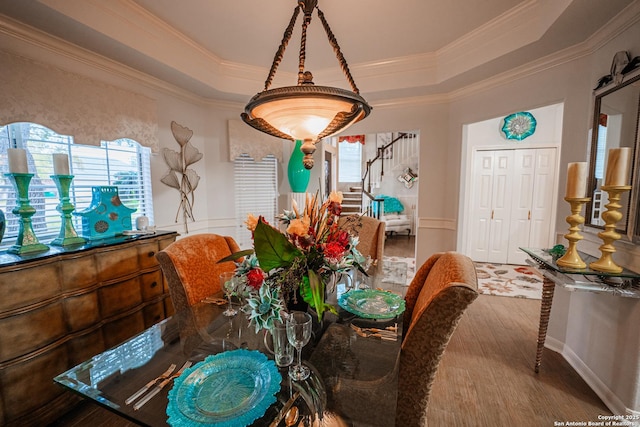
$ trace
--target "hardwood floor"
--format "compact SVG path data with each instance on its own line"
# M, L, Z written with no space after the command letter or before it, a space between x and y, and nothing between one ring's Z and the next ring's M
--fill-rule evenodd
M398 235L394 235L386 238L383 252L385 256L410 257L412 258L415 257L415 236Z
M574 421L579 422L598 421L598 415L612 415L599 398L558 353L545 349L539 375L534 373L534 367L540 300L480 295L465 313L446 350L437 374L429 404L428 417L431 426L555 426L554 422Z
M540 301L527 299L480 295L464 315L443 356L433 388L429 406L428 419L431 426L500 427L504 426L535 427L555 426L554 422L579 422L598 421L598 415L612 415L597 396L559 354L545 349L540 374L535 374L533 369L535 358ZM83 403L52 426L130 427L135 425L92 403ZM413 256L413 240L394 237L385 242L385 254L391 256Z

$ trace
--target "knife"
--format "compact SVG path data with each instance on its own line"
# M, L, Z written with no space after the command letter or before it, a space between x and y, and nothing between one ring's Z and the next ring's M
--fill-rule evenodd
M138 402L133 406L133 410L138 410L150 400L164 388L168 384L174 379L180 376L184 370L190 367L192 363L191 361L187 361L180 369L179 371L171 375L156 385L156 387L154 388Z
M279 412L276 417L269 426L270 427L277 427L277 426L282 420L286 414L288 410L292 407L294 403L297 399L301 393L297 390L293 395L285 404Z

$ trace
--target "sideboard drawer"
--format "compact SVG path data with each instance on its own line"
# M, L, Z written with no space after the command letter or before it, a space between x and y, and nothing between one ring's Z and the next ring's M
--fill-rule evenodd
M10 360L24 354L38 349L43 346L63 337L67 334L67 330L64 320L62 306L60 300L56 303L18 315L6 318L0 320L0 360Z
M57 296L60 290L59 275L59 264L46 260L47 261L37 263L29 269L22 265L7 268L7 271L3 272L0 281L0 313L6 311L21 307L50 298Z
M97 275L97 271L95 265L95 260L93 254L84 254L67 258L60 262L61 289L64 291L71 291L88 287L96 284L98 280Z
M144 274L140 277L142 297L144 301L150 300L163 294L164 290L163 281L163 275L160 269L152 272Z
M136 246L130 244L128 247L124 247L117 250L110 250L100 251L96 253L96 262L99 281L104 281L119 277L122 277L134 273L138 270L138 252Z
M158 242L150 242L148 243L140 244L138 247L138 251L139 265L140 269L145 269L154 267L158 265L155 255L158 251Z
M133 277L131 279L106 286L99 289L99 297L101 314L103 318L108 318L114 315L125 311L130 308L134 307L142 302L139 277Z
M95 290L89 293L66 298L64 302L65 317L68 325L69 331L73 332L81 330L97 323L100 319L100 310L98 292Z
M158 301L147 306L143 308L143 313L145 321L145 328L151 327L153 325L164 319L165 317L164 301Z

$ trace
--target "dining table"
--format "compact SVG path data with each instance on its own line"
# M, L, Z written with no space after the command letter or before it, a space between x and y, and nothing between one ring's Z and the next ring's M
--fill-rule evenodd
M156 324L121 344L101 353L55 377L54 382L136 424L147 426L268 426L389 426L395 424L399 361L403 333L404 285L386 283L379 277L357 286L339 282L326 299L337 307L337 314L326 312L320 321L312 308L308 309L313 319L311 338L302 351L302 362L312 371L308 379L294 382L288 374L288 368L275 366L269 334L265 329L257 330L241 309L235 316L222 315L228 303L222 294L216 294ZM222 376L217 383L207 377L220 376L227 366L223 363L250 363L256 374L243 382L232 376ZM369 311L356 305L370 297L372 292L395 301L381 312L379 307ZM401 300L401 306L390 307ZM235 298L231 303L240 306ZM171 367L173 376L167 374Z

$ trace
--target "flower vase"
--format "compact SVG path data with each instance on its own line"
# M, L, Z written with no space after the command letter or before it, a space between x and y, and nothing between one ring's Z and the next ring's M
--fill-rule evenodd
M288 168L288 176L289 182L292 192L297 193L305 193L310 179L310 170L305 168L303 162L304 154L301 150L302 140L296 140L295 146L289 159Z

